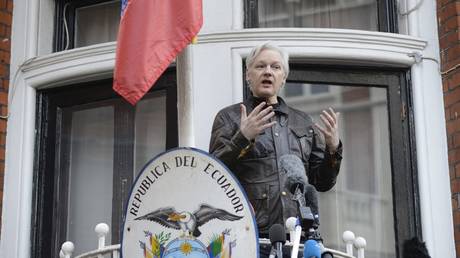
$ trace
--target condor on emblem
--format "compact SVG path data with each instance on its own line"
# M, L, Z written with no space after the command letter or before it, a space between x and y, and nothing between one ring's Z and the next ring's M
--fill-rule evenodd
M161 154L150 161L143 169L134 183L126 208L121 250L123 258L212 258L216 257L223 258L258 257L257 232L252 210L244 192L235 178L222 163L203 151L190 148L179 148Z

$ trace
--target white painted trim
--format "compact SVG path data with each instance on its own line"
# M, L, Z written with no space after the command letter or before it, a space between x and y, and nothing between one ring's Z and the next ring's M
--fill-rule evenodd
M243 8L243 0L233 0L232 3L232 30L236 30L243 29Z
M29 149L26 147L35 145L35 105L33 106L28 105L28 103L35 103L35 91L31 88L25 88L25 93L23 105L24 109L22 124L24 128L29 128L26 130L22 130L23 140L21 148L21 155L23 162L20 166L19 170L21 175L20 178L21 182L18 189L20 192L20 211L21 209L20 217L18 221L18 228L24 227L19 233L19 242L25 244L30 242L31 218L32 209L31 205L32 201L33 174L34 154L33 148ZM28 246L23 248L18 249L18 257L30 257L30 247ZM9 129L7 133L12 133ZM22 222L28 222L21 225Z
M407 67L415 63L414 58L409 55L413 53L421 53L426 45L425 41L415 38L402 35L374 32L358 32L350 30L332 30L327 33L318 33L313 29L285 29L277 34L278 30L270 29L258 29L224 33L216 33L200 35L198 44L231 44L233 49L242 56L247 55L249 49L258 43L275 38L277 43L288 50L293 60L305 58L326 62L330 59L339 61L379 64L380 62L392 66L403 66ZM29 81L31 86L40 88L61 86L77 80L85 80L101 77L107 78L111 76L113 70L116 46L114 42L102 44L60 52L36 58L23 67L24 78ZM238 49L244 49L241 51L236 51ZM334 36L336 32L340 33Z
M417 155L417 159L422 226L423 236L431 257L438 257L455 258L454 230L452 212L450 179L448 163L448 153L442 84L439 63L439 48L436 13L436 1L424 1L418 10L411 13L408 18L409 32L412 36L424 38L428 41L427 47L424 52L426 56L433 57L428 59L422 59L420 63L412 66L412 81L415 116L415 124ZM420 1L414 0L408 0L408 6L415 6Z
M30 257L30 235L31 229L33 164L35 116L35 91L29 88L15 89L23 81L20 75L16 76L18 69L16 65L22 61L32 58L36 55L38 42L39 1L15 1L13 12L12 37L11 45L10 88L10 94L15 92L20 98L9 102L9 110L5 158L5 168L2 223L0 247L0 257Z
M414 49L423 50L427 42L422 39L406 35L390 33L369 31L363 31L346 29L310 28L258 28L256 29L246 29L230 31L206 33L199 34L198 43L204 44L213 43L246 42L247 41L265 41L269 40L280 41L303 41L302 44L305 47L309 46L311 42L335 42L339 45L352 43L365 44L372 44L378 46L389 46L400 47L404 49Z
M266 41L273 41L288 51L292 60L308 60L309 62L343 64L398 67L410 67L415 61L412 54L416 53L422 55L427 41L405 35L377 32L348 30L340 29L317 29L311 28L307 29L295 28L279 28L275 29L248 29L237 31L200 34L198 44L230 44L233 49L240 48L244 49L249 48Z
M233 103L238 103L239 101L240 103L243 98L243 80L246 78L243 78L243 73L242 69L243 65L243 60L249 53L249 48L245 50L236 49L232 49L231 54L232 52L232 91L234 95L232 97Z
M27 65L24 65L22 70L25 80L27 80L29 86L40 89L65 85L76 82L107 78L112 77L115 58L115 53L116 45L113 41L109 43L102 44L81 48L59 52L36 58L36 59L29 61Z
M38 29L39 23L39 1L27 1L27 6L28 4L27 11L27 21L28 19L27 24L30 26L27 26L27 36L28 34L27 43L27 58L35 57L37 55L38 51L38 39L39 27Z

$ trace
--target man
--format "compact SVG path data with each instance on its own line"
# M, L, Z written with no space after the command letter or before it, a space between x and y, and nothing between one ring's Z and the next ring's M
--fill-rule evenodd
M320 115L323 125L314 123L309 115L289 107L277 94L285 83L289 72L287 52L269 42L254 48L246 59L247 65L246 78L253 95L242 103L229 106L223 109L217 114L213 125L209 152L224 162L234 173L246 191L249 199L254 209L260 237L268 238L268 229L274 224L284 224L287 218L298 215L296 203L288 189L285 189L285 174L279 172L279 158L285 154L293 154L299 157L304 164L309 183L313 185L318 191L326 191L334 187L340 166L342 148L338 134L338 114L331 108ZM261 254L266 252L261 247Z

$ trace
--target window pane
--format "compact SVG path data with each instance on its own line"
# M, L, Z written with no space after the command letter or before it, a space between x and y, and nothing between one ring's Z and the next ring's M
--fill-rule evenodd
M109 106L93 108L74 112L72 116L70 151L69 178L68 190L69 198L67 239L76 243L74 254L78 254L95 249L97 241L97 237L94 231L95 225L102 222L107 223L110 227L112 214L113 170L113 164L114 142L113 136L114 130L114 112L113 107ZM106 240L107 244L111 242L111 238L109 233Z
M295 83L292 83L286 82L283 88L284 88L284 92L285 96L289 97L293 96L297 96L302 95L303 91L303 87L299 87L299 85Z
M104 42L116 41L118 30L120 15L120 1L112 1L105 3L77 8L75 12L75 47L81 47Z
M323 85L313 84L310 86L310 90L311 94L318 94L327 93L329 92L329 88L328 85Z
M377 0L259 0L258 7L259 27L303 27L326 28L342 28L351 29L370 30L374 31L378 30Z
M166 150L166 94L163 92L159 92L151 95L147 98L142 99L137 105L135 116L135 150L134 154L135 162L134 172L136 176L147 162L155 156Z
M352 230L357 235L364 237L367 241L366 258L384 258L395 257L395 239L392 198L389 129L387 103L387 91L383 88L359 87L328 85L314 85L298 83L290 83L292 88L296 84L304 89L302 94L295 96L286 96L282 91L280 95L293 107L301 110L312 115L315 121L320 123L319 114L324 109L332 107L341 113L339 123L341 139L344 145L343 160L339 177L336 185L332 190L320 194L320 209L321 223L320 230L327 246L339 250L345 250L341 234L346 230ZM322 94L315 94L311 91L312 87L324 87L323 90L313 90Z

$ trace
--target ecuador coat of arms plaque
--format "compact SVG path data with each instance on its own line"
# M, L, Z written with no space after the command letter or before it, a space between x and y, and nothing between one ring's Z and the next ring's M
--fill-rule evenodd
M122 258L227 258L258 257L258 239L256 227L252 210L243 189L231 172L220 161L203 151L191 148L176 148L159 155L148 162L139 174L131 189L131 193L126 206L121 245Z

